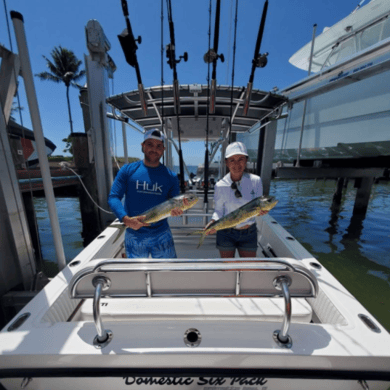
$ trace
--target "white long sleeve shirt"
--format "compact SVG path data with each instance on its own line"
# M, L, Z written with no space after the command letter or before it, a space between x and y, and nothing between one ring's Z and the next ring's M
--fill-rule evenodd
M260 177L249 173L244 173L240 182L236 182L238 190L242 193L242 197L238 198L234 195L235 191L231 187L233 182L229 173L215 185L214 202L215 207L212 219L216 221L254 199L263 195L263 189L262 182ZM255 218L251 218L235 227L238 228L255 223Z

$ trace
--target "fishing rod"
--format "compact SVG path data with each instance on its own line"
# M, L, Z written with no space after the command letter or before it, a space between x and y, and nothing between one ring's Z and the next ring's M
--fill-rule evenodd
M147 116L148 114L144 91L136 52L138 48L137 43L142 44L142 39L140 35L136 40L133 34L129 18L128 6L127 5L127 0L121 0L122 9L126 22L127 27L123 31L118 37L127 62L131 66L135 68L137 79L141 105L144 115Z
M181 143L181 134L179 117L180 111L180 103L179 84L177 76L176 64L181 62L182 58L186 63L188 59L188 52L184 52L183 56L179 56L178 60L176 59L174 26L172 14L171 0L167 0L168 17L169 25L170 39L170 43L166 47L166 56L168 59L167 63L173 71L173 86L174 108L176 114L179 145L179 154L180 176L180 182L181 192L184 193L185 192L184 179L184 168L182 152Z
M210 110L210 114L215 114L216 85L216 73L217 61L219 58L223 64L224 60L224 55L222 54L218 55L219 36L220 14L221 4L221 0L217 0L216 9L215 20L214 37L214 41L213 48L209 48L208 52L204 56L204 61L209 64L212 63L213 65L211 85Z
M203 176L204 184L204 207L207 214L208 211L208 184L209 162L209 151L208 147L209 135L209 125L210 103L210 67L211 61L207 61L204 57L206 63L208 64L207 81L207 95L206 118L206 141L205 145L204 168L204 178ZM211 51L211 24L212 4L212 0L209 0L209 17L208 40L208 51L205 56Z
M246 92L245 100L244 104L243 115L246 116L249 108L252 90L254 78L254 74L257 67L261 67L262 68L266 66L268 53L260 54L260 48L262 40L265 23L268 6L268 0L266 0L264 4L261 21L259 28L255 49L254 53L254 57L252 61L252 66L251 73L247 87Z

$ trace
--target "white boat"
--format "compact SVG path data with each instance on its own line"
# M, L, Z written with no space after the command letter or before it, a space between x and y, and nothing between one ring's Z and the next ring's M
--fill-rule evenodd
M209 166L208 176L209 180L209 183L213 188L215 184L220 178L220 164L218 163L210 163ZM201 189L204 185L204 177L205 171L204 164L199 164L197 168L196 176L192 178L192 182L195 184L196 188Z
M176 385L190 389L225 386L243 388L361 389L366 380L369 389L386 389L389 385L390 363L390 335L340 283L278 223L270 216L258 219L259 257L237 261L218 258L213 237L208 237L201 250L196 250L197 238L188 238L184 228L173 229L179 260L137 260L123 259L123 232L114 227L109 227L44 288L0 333L0 383L7 389L19 388L24 383L29 389L110 388L167 388ZM287 338L285 343L280 342L277 336L283 332ZM104 340L99 345L98 334Z
M282 93L290 99L286 118L278 122L274 162L294 162L300 148L300 159L308 161L321 160L326 163L336 160L340 167L340 160L365 158L373 166L387 166L390 153L390 139L388 130L389 120L389 94L387 83L390 76L390 3L385 0L373 0L331 27L324 30L314 41L311 71L315 73L284 89ZM311 41L289 58L291 63L298 68L309 70Z
M126 389L130 388L149 389L176 388L212 390L325 389L388 389L390 382L390 335L358 301L293 237L269 215L257 219L258 237L257 257L248 259L221 259L215 245L215 237L208 236L201 248L197 250L198 238L187 234L205 221L195 222L184 213L180 226L171 221L178 259L124 259L124 230L118 222L111 224L32 299L0 332L0 385L7 390L20 388L35 389ZM201 90L197 89L193 96L185 96L186 121L180 129L185 137L191 139L194 119L198 120L208 102ZM110 104L132 119L142 110L141 98L133 91L107 99ZM271 105L265 92L254 90L255 100L249 109L263 117L284 103L283 97L271 95ZM226 88L216 89L215 114L219 119L230 112ZM234 125L239 130L244 96L238 88L232 104L237 108ZM145 91L147 110L158 113L157 100L151 94L159 92L157 87ZM175 103L173 86L165 90L165 106L170 111ZM261 175L265 182L270 179L272 154L266 154L268 174ZM97 99L89 102L90 107L104 105L106 98ZM189 211L207 219L200 206ZM219 135L223 124L222 119L214 124ZM104 72L103 66L96 66L95 72ZM92 60L88 59L89 70L93 67ZM198 139L203 136L200 131L195 135ZM89 89L93 87L89 73ZM154 120L151 113L147 121Z

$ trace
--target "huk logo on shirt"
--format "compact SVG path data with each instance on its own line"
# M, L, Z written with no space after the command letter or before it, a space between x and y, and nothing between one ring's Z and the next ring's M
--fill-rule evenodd
M157 182L152 185L149 183L145 181L141 182L142 181L137 180L136 184L136 188L137 192L148 193L152 193L160 195L162 193L162 189L163 185L158 185L158 183Z

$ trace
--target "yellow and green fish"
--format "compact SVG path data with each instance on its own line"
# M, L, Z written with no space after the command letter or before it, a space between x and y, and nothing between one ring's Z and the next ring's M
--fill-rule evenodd
M143 222L149 224L154 223L171 216L171 211L175 208L179 208L184 211L191 208L197 203L199 199L196 195L192 194L183 194L178 196L171 198L164 202L148 210L140 215L145 216ZM118 228L119 232L114 242L116 242L119 237L122 233L126 226L122 223L115 222L110 225L110 227ZM184 199L187 199L188 205L184 205ZM137 218L140 216L135 216L133 218Z
M257 216L261 211L268 211L272 209L278 202L274 197L270 196L263 196L254 199L239 208L216 221L215 221L206 228L208 229L193 232L189 234L202 234L199 242L198 249L203 243L204 239L206 235L210 230L215 229L216 231L235 227L236 226L250 218Z
M192 194L184 194L171 198L164 202L148 210L141 215L145 215L145 218L142 222L149 224L154 223L171 216L171 211L175 208L179 208L183 211L191 208L197 203L199 199L196 195ZM184 205L184 199L187 199L188 205ZM132 218L137 218L136 216Z

